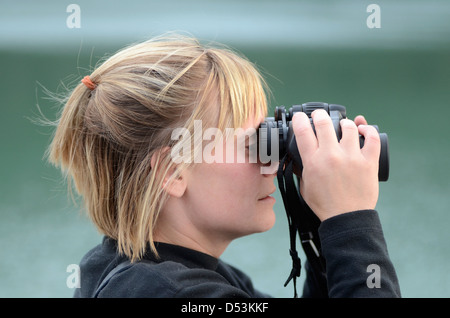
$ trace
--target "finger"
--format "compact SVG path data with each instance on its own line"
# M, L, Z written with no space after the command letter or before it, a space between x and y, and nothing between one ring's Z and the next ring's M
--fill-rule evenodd
M340 141L340 145L344 148L351 152L359 151L360 150L358 129L355 123L352 121L348 119L342 119L340 122L342 132L342 136Z
M357 126L362 125L366 125L368 124L367 121L364 116L360 115L356 116L354 121Z
M367 125L359 125L358 128L360 134L364 136L365 140L364 142L364 146L361 151L365 157L369 160L378 160L380 155L381 148L381 144L379 134L375 127Z
M292 122L293 128L296 139L297 145L300 155L303 159L307 157L316 151L318 147L318 143L310 122L310 120L306 114L302 112L298 112L293 115Z
M337 146L338 143L336 133L333 126L332 121L330 117L325 110L320 109L315 111L310 115L313 119L317 137L319 147L327 147Z

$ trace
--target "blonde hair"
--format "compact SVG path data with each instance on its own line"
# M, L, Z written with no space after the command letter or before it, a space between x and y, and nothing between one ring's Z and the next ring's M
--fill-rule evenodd
M49 160L61 168L83 198L88 215L101 233L117 240L119 252L124 254L134 261L141 259L149 243L152 251L156 253L153 235L158 216L167 197L162 184L170 171L183 169L186 165L174 165L168 151L160 151L166 147L173 147L175 142L170 138L173 128L184 127L193 132L194 120L200 119L205 123L223 130L227 127L239 128L251 116L260 117L267 112L266 84L252 63L228 49L203 46L196 39L178 35L158 37L148 41L130 46L113 55L92 72L90 77L97 87L92 91L81 83L74 88L63 108L49 151ZM156 155L156 165L151 167L152 155Z

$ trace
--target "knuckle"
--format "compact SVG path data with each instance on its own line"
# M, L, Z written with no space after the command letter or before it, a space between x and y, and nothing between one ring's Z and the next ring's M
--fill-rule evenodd
M293 126L294 134L297 136L303 136L309 133L313 130L312 129L309 119L307 118L305 114L301 113L296 113L294 116L293 122Z
M367 137L371 137L369 136L375 137L379 139L379 134L375 127L369 125L367 126L366 127L366 133Z
M331 167L337 167L341 166L344 160L343 159L342 155L337 151L329 151L326 156L325 159L326 163Z
M373 129L374 131L368 134L365 138L365 139L370 141L376 144L379 144L381 142L380 139L378 132L377 132L374 127Z
M369 167L366 162L359 157L357 156L352 156L348 161L349 166L352 167L353 170L358 171L366 170Z
M352 121L348 119L344 119L342 120L341 121L341 125L342 129L350 130L352 131L356 131L358 129L355 123Z
M325 110L319 109L317 110L315 110L311 115L313 119L313 122L316 127L319 126L323 126L331 124L331 119L327 112Z
M312 129L309 124L307 125L299 125L295 126L294 131L295 135L298 136L303 136L309 133L310 130Z
M315 117L314 120L314 124L316 128L319 127L323 127L331 124L331 119L329 117L321 116L319 117Z

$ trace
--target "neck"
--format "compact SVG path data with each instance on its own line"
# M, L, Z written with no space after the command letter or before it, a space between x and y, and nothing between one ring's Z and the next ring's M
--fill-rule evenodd
M226 241L212 240L211 238L203 237L199 234L195 235L186 233L179 231L172 227L158 226L154 234L154 241L176 245L184 247L207 254L216 258L220 258L220 257L231 242L232 241Z
M159 215L153 237L154 241L181 246L207 254L216 258L220 257L233 239L222 235L216 231L206 230L193 223L189 217L178 208L170 204L166 204L167 209L163 209Z

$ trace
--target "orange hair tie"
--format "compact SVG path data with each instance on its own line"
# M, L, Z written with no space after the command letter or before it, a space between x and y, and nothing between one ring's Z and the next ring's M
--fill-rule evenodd
M97 85L91 81L90 76L85 76L81 81L85 86L91 90L94 90L95 89Z

